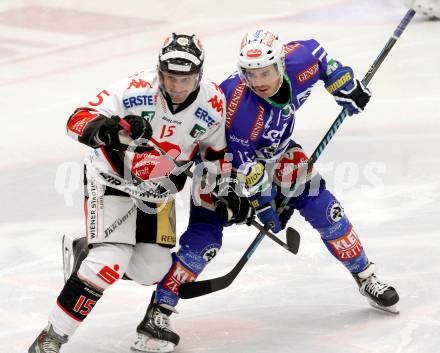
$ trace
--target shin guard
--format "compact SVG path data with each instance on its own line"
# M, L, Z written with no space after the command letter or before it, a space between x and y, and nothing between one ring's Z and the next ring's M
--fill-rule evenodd
M91 311L96 303L101 298L102 293L81 281L74 272L67 281L63 289L57 299L56 305L49 317L49 322L60 331L69 336L71 336L79 325L87 316Z
M295 200L295 206L301 214L320 234L323 241L330 252L335 257L351 272L359 272L363 270L368 266L369 262L362 245L351 223L345 214L344 210L335 197L326 189L322 189L317 196L301 196L300 199Z

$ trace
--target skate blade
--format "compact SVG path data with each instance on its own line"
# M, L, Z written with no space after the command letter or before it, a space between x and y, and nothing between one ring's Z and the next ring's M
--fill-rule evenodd
M381 306L372 300L368 298L367 299L370 305L374 308L379 310L397 315L400 314L397 303L391 306L387 307Z
M133 345L131 346L131 350L136 352L157 353L168 353L174 351L175 344L170 342L146 336L139 333L137 338Z
M62 242L62 252L63 264L64 282L66 283L71 274L73 266L73 240L75 239L68 235L63 235Z

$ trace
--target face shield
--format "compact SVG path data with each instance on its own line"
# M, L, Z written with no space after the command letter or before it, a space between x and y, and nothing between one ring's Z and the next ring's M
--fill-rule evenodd
M265 30L258 30L256 31L247 33L244 37L241 44L238 63L238 69L240 76L252 90L256 91L257 81L262 81L265 77L267 80L266 84L273 84L275 80L277 84L274 94L280 87L285 69L284 54L284 47L276 35L269 31Z

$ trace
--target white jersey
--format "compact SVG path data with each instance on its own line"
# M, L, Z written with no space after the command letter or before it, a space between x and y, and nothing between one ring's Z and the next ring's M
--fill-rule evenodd
M169 109L165 98L159 88L159 78L157 72L154 70L140 73L118 82L109 88L100 92L86 107L77 109L68 121L67 128L69 136L82 142L88 124L93 125L93 121L101 114L110 117L116 115L122 118L128 115L138 115L148 120L153 130L151 141L169 154L180 165L193 160L197 153L205 160L215 159L226 150L225 129L225 98L219 87L214 83L202 78L199 91L194 102L181 111L174 113ZM87 173L92 173L100 182L144 200L160 201L171 193L177 192L184 185L176 185L176 176L169 175L178 168L155 150L141 153L115 151L103 146L98 146L86 158ZM144 181L141 186L137 185L139 180Z

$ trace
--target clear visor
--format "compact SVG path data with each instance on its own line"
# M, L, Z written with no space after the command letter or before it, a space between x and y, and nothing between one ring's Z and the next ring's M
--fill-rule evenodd
M278 64L274 63L274 64L267 66L267 67L251 69L247 68L241 68L241 72L243 76L246 80L250 82L260 80L268 80L275 79L279 78L282 74Z
M246 83L252 90L256 91L256 87L268 87L275 91L279 89L280 84L282 76L284 72L284 68L280 68L280 64L279 66L278 63L275 63L266 67L252 69L239 67L240 72L240 76L244 79Z

